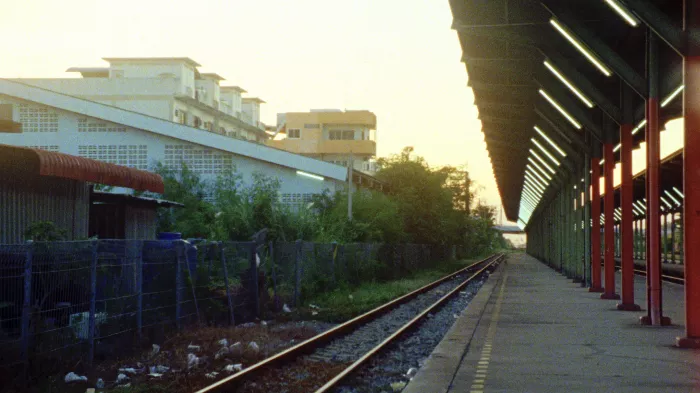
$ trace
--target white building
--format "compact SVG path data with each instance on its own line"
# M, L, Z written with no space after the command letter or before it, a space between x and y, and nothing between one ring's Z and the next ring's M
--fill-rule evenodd
M187 122L183 124L154 115L147 115L139 112L176 109L186 111L188 116L206 116L206 111L197 109L194 102L227 102L233 112L240 106L234 98L240 96L241 89L224 89L223 93L216 89L212 95L208 93L216 81L216 77L203 75L200 84L207 91L207 95L182 101L178 98L168 101L160 93L162 84L152 83L153 100L147 99L143 89L138 90L141 99L122 100L115 90L108 90L114 79L90 78L81 79L105 87L98 99L111 105L64 94L12 80L0 79L0 122L10 120L21 124L21 132L0 133L0 143L45 149L99 160L140 169L152 169L158 161L173 169L179 169L182 162L205 179L212 180L234 166L248 184L253 174L257 172L279 179L281 183L281 199L286 203L299 204L309 200L313 194L344 189L347 176L346 168L326 162L251 142L232 138L213 132L204 132ZM72 85L68 80L57 81L56 89L64 82L68 91ZM124 80L131 71L129 67L122 67ZM358 177L354 182L365 185L369 181ZM176 78L165 84L176 89L175 84ZM174 74L178 68L163 68ZM114 92L108 100L104 96L110 91ZM186 67L179 62L182 72Z
M260 122L260 104L265 102L257 98L244 98L240 95L246 91L237 86L219 86L224 78L214 73L200 73L197 68L201 65L188 57L178 58L103 58L109 63L109 67L73 67L66 71L81 73L81 78L62 78L42 79L27 78L10 80L125 109L158 118L191 126L195 128L231 137L262 143L267 137L264 124Z

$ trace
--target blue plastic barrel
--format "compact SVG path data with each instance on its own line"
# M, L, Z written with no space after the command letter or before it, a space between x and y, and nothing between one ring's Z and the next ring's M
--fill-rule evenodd
M157 240L180 240L182 239L182 235L181 233L173 232L161 232L157 234Z

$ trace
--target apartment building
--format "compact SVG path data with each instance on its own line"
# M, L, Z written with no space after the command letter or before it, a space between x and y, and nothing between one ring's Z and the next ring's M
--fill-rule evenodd
M109 63L109 67L71 67L66 72L81 74L79 78L26 78L10 80L93 101L230 137L261 143L267 138L264 125L260 120L260 104L265 102L259 98L241 97L245 90L237 86L221 86L223 77L215 73L199 73L200 64L187 57L167 58L102 58Z
M374 159L376 155L376 115L370 111L362 110L315 109L308 112L293 112L278 114L278 122L277 133L274 138L268 139L266 143L270 146L347 167L351 159L355 170L371 174L376 171L376 163Z

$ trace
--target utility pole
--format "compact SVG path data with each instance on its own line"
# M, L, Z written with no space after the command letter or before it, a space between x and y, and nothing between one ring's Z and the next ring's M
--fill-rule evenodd
M348 162L348 220L352 221L352 202L353 194L352 190L353 170L353 154L351 150Z

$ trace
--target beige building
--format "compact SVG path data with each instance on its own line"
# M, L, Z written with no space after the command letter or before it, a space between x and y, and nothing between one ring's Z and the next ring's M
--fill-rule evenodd
M278 114L277 136L265 142L270 146L343 166L347 166L352 156L353 169L371 174L376 171L376 164L374 160L376 153L376 114L366 110L344 111L333 109L321 109L308 112L294 112Z

